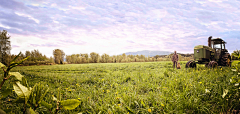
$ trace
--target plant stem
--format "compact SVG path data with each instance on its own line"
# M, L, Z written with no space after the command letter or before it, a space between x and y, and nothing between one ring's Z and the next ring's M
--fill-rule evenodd
M23 114L27 113L26 112L26 104L24 104L24 107Z
M1 91L1 88L4 83L7 79L8 78L4 78L2 82L1 81L0 89Z
M57 113L59 110L59 101L57 101L57 106L55 114L57 114Z
M4 72L4 78L2 82L1 81L0 89L1 91L1 88L6 80L11 76L7 77L7 76L10 69L8 67L7 72L2 66L2 68ZM8 69L9 69L9 70L8 71Z
M6 80L9 78L10 78L11 75L9 75L6 79L5 77L1 83L0 88L1 91L1 88Z
M7 71L3 68L5 67L2 67L3 71L5 72Z

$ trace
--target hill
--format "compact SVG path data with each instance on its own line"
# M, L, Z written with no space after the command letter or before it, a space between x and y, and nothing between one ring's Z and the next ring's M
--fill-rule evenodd
M143 50L144 51L130 52L124 53L127 55L145 55L145 57L149 57L147 56L153 57L157 55L168 55L174 52L164 51L157 51Z
M158 58L159 57L166 58L170 56L170 57L174 54L172 53L168 55L156 55L153 57ZM183 57L193 57L195 55L193 54L187 54L177 53L177 54L182 56Z

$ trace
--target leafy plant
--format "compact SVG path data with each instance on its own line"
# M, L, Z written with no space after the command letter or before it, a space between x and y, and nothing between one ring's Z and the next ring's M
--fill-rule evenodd
M238 58L239 61L240 59L240 50L237 50L233 51L232 55L237 58Z
M49 90L48 86L45 86L40 83L36 83L33 87L33 88L29 86L26 78L18 72L10 72L11 69L19 65L24 61L30 57L23 58L25 59L18 61L20 62L15 62L15 61L19 56L22 53L19 53L11 62L9 66L7 67L1 63L0 62L0 67L3 69L4 73L3 81L2 81L0 86L1 94L0 93L1 97L2 98L6 97L12 93L10 89L2 89L3 86L7 79L8 80L12 75L12 77L16 77L12 80L13 82L13 91L16 93L17 97L12 104L16 103L17 104L23 104L23 113L31 114L35 114L37 109L43 106L49 109L50 113L55 113L54 112L52 112L52 105L47 103L44 99L46 96ZM76 108L80 103L80 101L76 99L72 99L64 100L58 99L57 102L57 107L55 112L56 113L60 110L59 105L63 107L68 110L71 110ZM0 108L0 113L2 114L6 113L1 109ZM60 93L58 98L61 98ZM4 69L6 68L7 70ZM17 105L20 106L22 105Z
M78 105L79 107L80 101L76 99L73 99L61 100L61 92L59 87L58 90L57 99L53 94L52 98L53 96L53 101L56 101L57 107L55 113L57 113L61 108L62 107L67 110L72 110L76 108ZM49 109L51 108L50 106Z

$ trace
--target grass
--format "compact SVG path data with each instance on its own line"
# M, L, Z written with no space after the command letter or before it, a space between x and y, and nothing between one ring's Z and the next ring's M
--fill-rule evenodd
M53 105L52 96L57 94L57 88L61 88L63 99L76 98L81 101L81 105L72 111L62 111L66 113L80 113L78 112L87 113L216 113L225 112L239 108L239 99L238 95L239 89L239 85L235 85L240 82L237 74L231 71L232 68L225 67L221 67L214 69L205 68L204 65L197 65L197 69L185 69L186 61L181 62L182 69L172 69L172 62L156 62L134 63L128 63L84 64L74 64L45 66L23 66L12 69L13 71L17 71L24 75L28 80L29 85L32 86L36 83L40 82L49 86L51 90L45 100L47 102ZM13 106L5 104L3 108L12 108ZM235 65L240 61L234 61L233 65ZM8 87L7 83L4 87Z

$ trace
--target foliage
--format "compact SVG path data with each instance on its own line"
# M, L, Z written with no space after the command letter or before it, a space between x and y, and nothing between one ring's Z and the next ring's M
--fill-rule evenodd
M232 56L238 59L239 61L240 59L240 50L235 50L234 52L233 50Z
M6 30L2 30L4 31L0 31L0 62L1 62L6 65L8 65L8 64L10 61L9 57L11 48L10 39L10 37Z
M101 58L98 56L100 55L94 52L92 52L91 54L90 52L90 56L93 63L98 63L99 62L99 58Z
M101 63L107 63L109 60L109 55L105 53L101 56Z
M62 51L64 50L56 49L54 51L53 49L54 61L55 63L59 64L63 64L64 60L65 53Z
M4 75L0 87L0 100L3 99L9 99L8 101L12 101L14 102L10 103L5 103L5 107L7 105L13 106L11 107L16 110L15 111L19 112L20 110L25 114L25 113L30 114L35 114L36 112L47 113L46 110L41 110L44 109L48 109L50 113L54 112L57 113L61 110L60 107L64 107L67 110L72 110L76 108L80 103L81 102L76 99L68 99L63 101L57 100L57 104L56 102L57 107L56 109L52 108L52 105L47 103L48 102L44 101L49 90L49 87L41 84L42 83L35 83L33 87L33 88L29 86L26 78L18 72L10 72L11 69L21 64L27 59L29 58L29 56L17 62L16 63L17 58L22 54L20 52L11 62L9 66L7 68L4 64L0 63L0 66L3 70ZM0 107L0 113L11 113L15 110L6 110L7 109L2 110L1 104ZM12 86L11 85L12 83L13 90L15 93L15 95L11 95L11 89L7 89ZM5 84L8 86L3 86L5 82L7 81L5 80L10 80L10 86L9 84ZM61 98L60 94L58 94L58 98ZM9 98L10 95L13 98L10 100ZM9 78L12 77L14 78ZM2 100L1 103L3 102Z
M26 51L25 54L21 53L16 60L17 61L19 61L27 57L29 57L28 59L24 61L21 65L44 65L53 64L54 62L53 58L51 57L49 58L45 56L47 55L44 55L37 50L34 50L30 51ZM8 55L8 64L9 64L11 59L15 58L16 55L12 54L14 55Z
M239 103L239 99L238 95L239 91L239 67L238 62L234 62L231 68L227 67L221 67L214 69L205 68L204 65L198 65L196 69L185 69L184 66L186 62L180 62L183 69L172 69L172 62L152 62L142 63L98 64L75 64L46 66L26 66L14 68L13 71L21 71L29 81L30 87L41 80L43 85L49 84L50 95L47 94L43 101L47 102L48 104L52 104L52 107L57 107L57 101L59 101L59 106L64 100L78 98L79 102L75 100L70 102L81 104L73 110L67 110L60 106L59 109L63 108L63 110L58 112L69 113L147 113L216 113L227 112L238 109ZM56 95L56 97L50 96L52 95ZM37 108L35 111L41 109Z
M162 61L170 61L172 55L163 55L161 56L157 55L154 57L146 57L143 55L127 55L124 53L121 55L115 55L111 56L105 53L100 56L98 53L92 52L91 54L90 52L90 57L89 59L88 54L78 54L66 55L66 62L70 64L74 64L91 63L121 63L138 62L145 62ZM184 55L185 54L179 54L179 61L188 61L192 59L193 55L188 54ZM185 56L182 56L183 55Z

